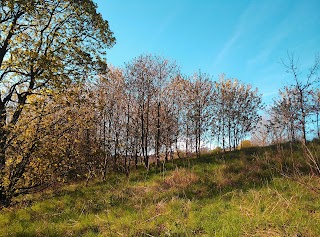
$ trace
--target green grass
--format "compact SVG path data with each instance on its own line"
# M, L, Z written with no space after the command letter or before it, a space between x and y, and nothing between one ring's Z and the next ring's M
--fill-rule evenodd
M200 159L178 160L166 165L165 171L156 170L133 172L128 179L125 175L111 175L107 181L92 183L87 187L80 183L66 186L58 191L49 191L39 194L19 197L16 206L0 211L0 236L320 236L320 177L308 172L302 167L296 175L286 173L289 177L280 175L286 165L290 165L284 156L281 160L269 151L255 148L247 150L232 152L218 158L210 155L203 155ZM272 155L274 159L267 156Z

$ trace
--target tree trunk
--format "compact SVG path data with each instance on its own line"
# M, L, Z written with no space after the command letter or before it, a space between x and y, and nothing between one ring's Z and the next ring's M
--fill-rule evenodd
M185 141L186 145L185 143L186 149L186 157L188 157L188 146L189 132L188 126L187 124L186 131L186 143Z
M201 124L199 120L198 128L198 152L197 157L200 158L201 152ZM200 119L200 113L199 115L199 119Z
M307 139L306 138L306 124L305 119L306 121L306 115L304 105L303 97L303 93L302 89L299 89L300 93L300 101L301 117L302 115L301 119L301 123L303 136L302 140L303 144L306 144Z
M319 111L317 111L316 116L317 131L318 139L320 138L320 134L319 121Z
M160 157L159 153L160 143L160 101L158 101L157 110L157 129L156 146L156 164L159 168L160 164Z
M222 131L222 146L224 154L226 150L225 147L225 134L224 130L225 126L224 120L223 118Z
M119 137L118 139L119 135L117 131L115 135L116 136L115 139L114 154L114 171L116 171L118 167L117 166L118 151Z
M150 101L150 95L148 95L147 102L146 120L146 124L145 141L145 161L144 159L145 166L147 169L148 171L149 169L149 160L148 147L149 125L149 117Z
M138 167L138 152L136 148L135 150L135 167L136 171Z
M10 205L12 198L13 197L8 196L4 188L5 187L0 186L0 209L1 211L1 207L8 207Z
M128 102L127 109L127 116L126 133L126 142L125 159L124 165L125 167L125 171L128 176L128 172L130 164L129 165L128 167L127 164L128 151L129 145L129 131L130 115L130 109L129 104ZM130 153L132 154L132 150Z
M176 137L176 142L175 143L177 155L180 160L180 157L181 159L180 154L178 147L178 140Z
M230 152L232 150L231 135L231 121L229 117L228 122L228 136L229 148Z
M104 181L106 180L107 168L107 164L108 156L107 152L106 135L106 120L107 119L103 118L103 140L104 156L104 160L102 176L102 180Z
M134 154L135 168L137 171L138 165L138 147L139 139L137 127L135 131L134 144Z
M8 132L6 129L6 114L5 105L4 103L0 103L0 210L2 205L3 206L5 207L9 206L11 201L11 197L9 197L5 187L4 186L4 182L3 177L4 179L4 171L6 163L6 147Z
M0 105L0 175L2 175L2 172L5 166L6 159L5 156L5 148L7 140L6 120L6 113L5 106L2 102Z

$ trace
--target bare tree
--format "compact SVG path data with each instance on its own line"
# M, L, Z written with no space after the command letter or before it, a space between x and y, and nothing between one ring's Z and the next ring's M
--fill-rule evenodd
M317 137L320 138L320 127L319 123L320 105L320 89L318 88L312 91L312 109L311 107L312 113L316 114L315 115L315 121L316 125Z
M150 137L150 133L151 113L152 103L154 103L154 96L155 90L154 79L157 75L157 71L152 57L151 55L141 55L130 62L126 66L126 79L132 87L132 99L137 102L138 110L139 124L140 128L141 148L145 166L149 170L149 151L151 141Z
M211 114L211 105L210 101L211 97L212 87L211 79L209 75L200 72L193 75L190 80L187 97L187 107L188 105L187 115L192 123L191 128L187 127L193 132L191 133L194 137L195 143L195 148L197 157L200 157L201 146L202 136L208 129L208 125L210 124Z
M261 95L259 94L257 89L253 90L252 89L251 85L246 85L240 82L236 79L225 79L225 75L222 75L219 81L214 83L214 90L212 100L214 117L212 121L212 130L213 136L216 136L218 143L221 144L224 152L228 144L229 150L236 149L240 143L241 139L244 139L247 134L252 131L260 120L259 110L263 109L263 105L261 101Z
M291 141L295 141L299 136L298 131L301 130L301 124L299 121L300 114L299 105L299 99L296 92L295 93L294 88L285 87L284 89L279 91L280 98L274 100L274 103L269 112L271 116L272 120L270 120L269 125L279 129L282 127L287 134L287 140Z
M306 125L307 121L306 120L309 115L311 110L310 105L312 87L315 83L319 82L319 78L317 74L320 64L320 59L319 54L316 54L314 63L309 69L309 71L306 76L305 80L300 79L301 74L300 70L300 66L299 59L295 57L294 53L288 53L288 61L282 60L282 61L287 73L293 74L294 84L290 87L292 88L291 93L295 94L297 101L296 101L298 108L298 119L301 126L302 137L302 141L305 145L307 140L306 137L307 132L306 129Z
M164 126L165 121L170 126L170 103L165 103L168 102L166 93L166 89L171 81L179 75L179 71L177 66L175 62L171 62L161 57L154 56L153 61L155 65L156 74L154 80L155 87L156 111L156 124L155 129L156 127L155 138L155 150L156 162L159 167L160 163L160 150L162 145L161 142L161 133L164 133ZM166 147L171 143L169 137L167 136L165 143Z

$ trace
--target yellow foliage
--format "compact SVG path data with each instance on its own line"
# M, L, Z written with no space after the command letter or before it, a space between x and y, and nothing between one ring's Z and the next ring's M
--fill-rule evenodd
M240 145L239 148L239 149L248 148L252 147L252 142L249 140L243 140Z

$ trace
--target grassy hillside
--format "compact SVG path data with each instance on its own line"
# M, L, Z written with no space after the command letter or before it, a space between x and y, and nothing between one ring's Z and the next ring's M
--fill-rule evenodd
M15 206L0 212L0 236L320 236L320 177L311 166L306 154L295 147L283 147L255 148L232 152L222 155L212 154L204 155L199 159L189 159L174 160L161 169L152 169L148 172L142 169L131 173L129 177L122 175L111 175L106 182L95 182L86 187L81 183L66 186L58 191L48 191L40 194L21 197ZM318 159L320 152L319 144L313 144L310 150L312 155Z

